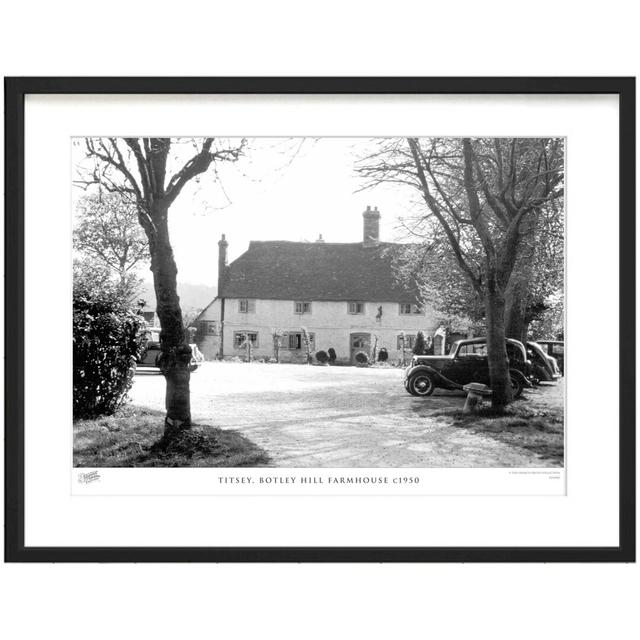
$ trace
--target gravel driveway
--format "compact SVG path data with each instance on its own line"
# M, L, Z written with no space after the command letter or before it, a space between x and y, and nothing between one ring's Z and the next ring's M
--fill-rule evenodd
M465 393L436 390L430 398L414 398L403 389L403 370L366 368L212 362L203 364L191 377L192 415L195 422L236 429L267 451L276 467L516 467L543 466L537 456L493 439L452 426L445 420L432 416L434 410L449 407L462 408ZM131 397L134 404L162 410L164 406L164 380L161 375L136 375ZM543 388L528 393L561 402L561 388Z

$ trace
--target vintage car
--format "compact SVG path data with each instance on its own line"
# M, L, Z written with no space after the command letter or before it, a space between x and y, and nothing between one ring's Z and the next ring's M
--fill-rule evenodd
M536 342L538 343L548 356L554 357L557 362L558 367L562 375L564 375L564 342L555 340L537 340Z
M527 355L532 364L534 383L542 381L547 382L554 382L561 377L561 373L559 369L558 364L554 357L548 355L542 347L537 342L528 341L526 344Z
M486 338L462 339L454 343L448 355L430 356L413 356L410 366L406 369L404 385L407 391L414 396L430 396L437 387L451 390L461 389L467 384L474 382L486 384L490 384ZM524 388L532 387L532 371L531 362L527 359L524 345L517 340L507 339L506 344L514 398L520 396Z
M159 358L161 353L160 344L160 333L161 329L158 327L150 327L144 330L143 343L143 347L140 356L137 361L137 367L149 367L159 369ZM204 361L204 357L198 348L196 344L190 344L192 352L190 367L192 371L196 370L200 362Z

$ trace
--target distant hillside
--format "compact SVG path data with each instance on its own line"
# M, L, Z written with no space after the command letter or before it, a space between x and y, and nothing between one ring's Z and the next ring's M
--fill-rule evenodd
M202 310L206 306L213 300L217 292L216 286L198 285L178 282L177 288L183 313ZM155 310L156 304L155 295L152 283L146 282L142 284L139 297L145 301L146 305L145 309L151 311Z

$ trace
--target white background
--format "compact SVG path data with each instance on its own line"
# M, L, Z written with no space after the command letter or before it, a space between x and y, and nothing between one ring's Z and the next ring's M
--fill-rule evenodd
M583 391L593 386L593 353L581 346L593 342L593 325L599 322L592 300L605 310L610 342L617 345L618 308L617 257L618 104L616 96L201 96L53 96L31 95L26 98L25 167L25 336L42 333L41 309L47 309L47 333L61 338L47 343L47 358L57 363L56 377L43 384L40 341L27 339L25 355L25 544L29 546L613 546L618 542L618 481L617 396L587 397ZM215 495L217 470L103 470L100 485L89 485L81 493L106 494L90 498L69 495L71 350L70 248L70 138L98 128L112 136L133 130L142 135L178 126L184 136L210 131L221 137L244 130L269 136L294 135L436 135L567 136L567 353L566 382L568 419L566 461L570 490L563 497L563 480L542 476L497 475L476 469L406 471L420 476L426 491L376 491L350 488L337 499L304 497L307 491L287 489L291 497L247 497L241 501ZM599 153L608 160L599 167L599 181L611 187L605 204L593 187L592 140L599 140ZM608 354L610 386L617 389L617 353ZM52 163L43 175L40 149L47 148ZM612 255L612 259L594 260L594 246ZM458 494L451 500L441 494Z
M639 623L635 613L640 575L637 566L580 565L430 566L15 566L2 566L2 621L13 638L52 637L76 638L221 636L225 638L282 637L383 637L592 638L632 636ZM544 2L519 7L511 2L456 3L449 11L422 3L324 3L320 5L239 3L234 13L229 2L222 11L210 3L152 3L110 2L91 11L86 3L25 3L3 10L2 72L8 75L253 75L599 75L637 75L636 24L630 3L585 4Z

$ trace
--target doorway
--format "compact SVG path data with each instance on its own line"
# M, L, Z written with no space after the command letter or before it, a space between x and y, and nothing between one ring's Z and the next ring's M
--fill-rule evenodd
M362 352L366 353L368 357L370 357L371 339L371 334L367 333L352 333L350 336L350 356L351 364L356 364L355 357L357 353Z

